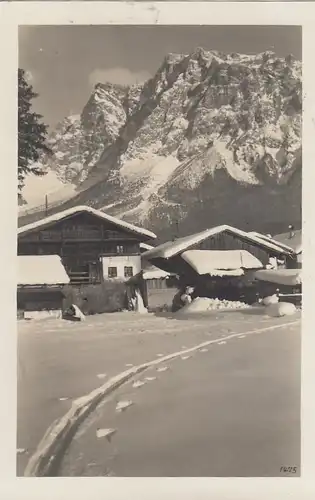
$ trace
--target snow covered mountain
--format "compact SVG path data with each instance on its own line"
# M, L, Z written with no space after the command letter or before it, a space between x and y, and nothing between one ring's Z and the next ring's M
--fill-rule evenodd
M290 56L283 59L270 52L254 55L224 54L199 48L189 55L168 54L153 78L142 85L127 87L105 83L96 85L90 98L80 115L66 118L50 136L49 141L54 153L52 157L43 157L41 161L45 168L61 185L47 196L52 212L78 204L84 204L103 209L109 213L150 228L166 239L179 230L181 235L223 223L232 224L242 228L280 232L290 223L301 225L301 135L302 99L301 62ZM21 218L21 224L42 216L42 206ZM39 203L24 194L27 201L26 210ZM47 189L43 181L43 192L35 191L41 195L41 204Z

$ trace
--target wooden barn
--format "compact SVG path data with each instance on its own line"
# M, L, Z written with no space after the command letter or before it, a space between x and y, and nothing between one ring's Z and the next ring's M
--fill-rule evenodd
M293 255L293 251L277 245L273 242L263 239L230 226L223 225L165 243L145 252L142 256L152 264L168 272L177 274L180 278L180 286L193 285L197 287L200 295L213 296L222 296L222 298L234 298L226 295L235 295L235 290L239 289L240 285L246 287L255 270L267 268L274 259L287 259Z
M145 252L142 256L152 264L168 272L173 272L177 274L181 274L189 270L190 266L185 265L183 257L184 253L191 250L212 250L216 251L239 250L243 250L248 252L259 260L264 268L267 266L272 258L288 259L295 253L292 249L286 249L275 243L238 229L227 225L222 225L201 232L164 243Z
M60 316L62 311L64 295L63 294L63 287L69 283L69 277L66 272L62 263L60 256L56 255L28 255L26 256L18 256L17 304L18 317L29 319L49 316Z
M91 284L97 284L107 280L115 280L126 281L141 270L140 243L149 240L156 239L156 234L110 216L101 211L85 206L78 206L53 215L19 228L18 233L18 255L59 255L70 278L70 283L74 285Z

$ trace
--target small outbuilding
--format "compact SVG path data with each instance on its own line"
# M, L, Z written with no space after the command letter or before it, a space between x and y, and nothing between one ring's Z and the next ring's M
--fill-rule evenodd
M59 317L62 313L63 299L63 287L69 283L70 279L62 263L60 256L56 255L24 255L18 257L17 302L18 317L27 319L51 316Z
M158 268L154 266L147 266L143 271L143 279L145 282L148 290L153 289L166 289L175 286L177 281L177 276L173 273L169 273Z

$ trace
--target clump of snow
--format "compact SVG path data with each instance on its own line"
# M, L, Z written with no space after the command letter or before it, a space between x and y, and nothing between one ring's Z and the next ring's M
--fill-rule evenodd
M281 302L278 303L269 305L266 309L266 312L269 316L274 317L279 317L296 314L297 310L297 309L293 303Z
M18 448L17 450L17 454L22 455L20 454L24 454L28 451L24 448Z
M189 304L180 309L176 314L187 314L196 313L215 310L230 309L238 309L249 308L249 305L239 301L231 301L223 299L214 298L198 297Z
M272 305L273 304L277 304L279 301L279 299L277 295L275 293L274 295L265 297L262 300L262 304L266 306Z
M143 386L144 384L145 386L145 382L138 380L140 381L135 381L132 386L134 388L138 388Z
M96 434L97 438L101 438L105 437L105 438L109 439L118 431L115 429L108 428L110 429L97 429Z
M117 412L121 412L125 410L129 407L133 405L133 402L129 400L125 401L122 401L118 402L116 406L116 410Z

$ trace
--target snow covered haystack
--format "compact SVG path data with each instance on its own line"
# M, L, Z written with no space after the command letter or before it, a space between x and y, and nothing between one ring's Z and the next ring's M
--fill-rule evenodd
M170 222L177 220L184 226L187 234L222 223L242 227L245 220L259 231L259 225L273 220L275 212L279 221L288 223L300 219L301 163L302 63L291 56L281 58L271 51L254 55L226 54L199 48L186 55L169 54L150 80L142 84L126 87L105 83L97 84L81 114L67 118L52 132L48 142L54 154L40 159L45 169L53 171L62 187L67 185L77 190L76 199L69 200L68 204L90 205L137 224L144 225L168 239L175 232ZM45 193L36 192L42 201Z
M239 301L235 301L221 300L217 298L213 299L204 297L198 297L191 303L185 306L175 314L187 314L203 312L208 311L228 309L240 309L249 308L249 305Z

